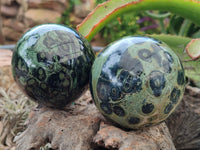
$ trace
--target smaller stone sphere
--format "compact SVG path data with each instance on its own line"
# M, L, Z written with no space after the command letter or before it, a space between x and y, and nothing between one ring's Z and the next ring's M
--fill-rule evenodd
M74 100L81 96L82 93L86 90L89 79L89 73L95 57L94 53L88 41L76 31L66 26L55 24L44 24L35 27L26 32L20 39L17 43L13 53L12 62L12 68L13 76L15 80L21 89L33 100L39 103L41 103L47 106L60 108L65 106Z
M95 60L91 70L90 83L90 89L94 102L101 113L107 118L116 124L124 128L131 129L137 129L156 124L166 119L175 109L182 99L185 87L185 81L184 70L180 60L176 54L164 43L155 39L147 37L136 37L132 36L123 38L109 45L99 54Z

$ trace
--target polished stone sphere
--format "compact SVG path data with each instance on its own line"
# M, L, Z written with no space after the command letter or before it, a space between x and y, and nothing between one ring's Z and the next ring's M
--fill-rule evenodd
M93 99L100 112L108 119L124 128L131 129L136 129L145 127L150 125L154 125L166 119L175 109L182 99L185 87L185 79L184 70L180 60L176 54L164 43L155 39L147 37L139 37L129 36L121 39L107 46L96 58L92 67L90 79L90 88Z
M26 32L17 43L13 53L12 62L12 68L13 76L15 80L22 90L33 100L39 103L41 103L47 106L60 108L65 106L79 97L86 90L89 79L89 73L95 57L94 53L88 41L82 36L77 32L69 27L56 24L44 24L35 27Z

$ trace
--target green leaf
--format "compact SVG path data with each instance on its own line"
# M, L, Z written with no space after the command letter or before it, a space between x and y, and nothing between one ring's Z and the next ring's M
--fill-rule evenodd
M192 35L192 38L200 38L200 30L198 31Z
M191 59L186 52L185 47L193 40L190 38L184 37L172 35L151 35L149 36L160 40L164 42L178 55L181 60L184 67L186 76L191 79L198 83L199 82L200 84L200 61L198 60L195 61Z
M108 1L103 3L99 5L95 8L91 14L89 14L81 24L77 26L77 30L90 41L94 36L97 32L98 32L108 23L113 19L120 15L124 13L130 12L134 12L150 10L159 10L168 11L175 14L179 15L185 18L190 20L198 25L200 25L200 4L199 0L110 0Z

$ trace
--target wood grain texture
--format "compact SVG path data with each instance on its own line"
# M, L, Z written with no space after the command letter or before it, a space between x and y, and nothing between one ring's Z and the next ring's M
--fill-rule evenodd
M171 136L167 127L165 123L164 122L160 124L158 124L158 125L143 129L144 130L131 131L127 132L110 124L106 124L102 123L101 122L100 129L97 133L94 138L94 142L98 145L104 147L108 149L127 150L175 150L174 144L173 143L171 139Z
M189 150L194 149L200 150L200 89L188 86L186 86L186 90L183 99L178 108L166 121L167 124L173 139L175 145L177 149L185 149Z
M15 139L17 146L17 150L28 150L37 149L41 146L46 144L47 142L51 143L53 149L66 150L98 150L113 149L126 150L130 149L133 150L137 150L147 148L147 149L164 150L174 150L175 148L171 139L171 136L165 123L160 124L143 130L131 131L125 131L119 128L114 126L103 117L96 108L92 101L89 91L83 96L83 97L76 101L74 105L70 105L64 110L58 110L45 107L41 107L33 109L29 116L28 120L27 129L19 135L15 137Z

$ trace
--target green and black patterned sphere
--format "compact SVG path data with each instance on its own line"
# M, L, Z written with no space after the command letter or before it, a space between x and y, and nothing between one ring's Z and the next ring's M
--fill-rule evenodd
M24 34L18 42L13 53L12 62L12 67L13 75L15 80L24 92L35 101L53 107L63 107L65 106L80 96L85 90L89 80L89 73L94 60L95 56L91 47L87 40L74 30L68 27L56 24L43 24L45 25L40 25L33 28Z
M160 41L152 38L144 37L126 37L107 46L98 56L95 60L91 71L90 86L91 92L95 103L97 107L104 116L110 120L125 128L132 129L136 129L156 124L166 119L175 109L180 102L184 93L185 81L184 71L181 63L178 57L167 45Z

